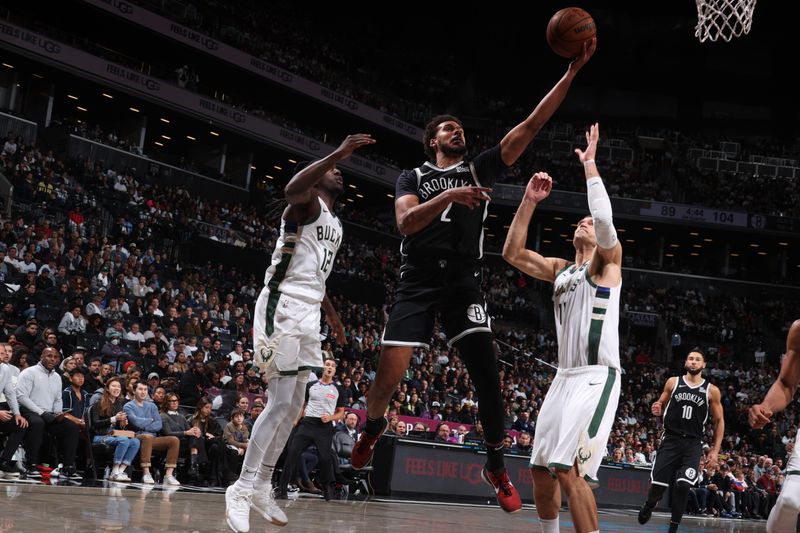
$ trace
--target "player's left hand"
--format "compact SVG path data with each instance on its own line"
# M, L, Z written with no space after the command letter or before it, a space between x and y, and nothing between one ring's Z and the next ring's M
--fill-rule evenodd
M323 423L327 423L331 421L331 415L326 413L321 415L320 419Z

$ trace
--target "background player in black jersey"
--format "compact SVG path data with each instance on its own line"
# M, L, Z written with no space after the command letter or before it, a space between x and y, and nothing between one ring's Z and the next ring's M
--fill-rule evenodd
M706 457L706 464L716 466L724 431L724 422L719 389L701 376L706 365L705 356L700 350L694 349L687 355L684 375L669 378L660 397L651 407L652 415L664 417L664 433L651 474L651 486L647 500L638 513L638 522L643 525L650 519L653 509L669 486L673 483L672 514L669 526L669 533L676 532L687 505L690 488L696 485L699 477L697 469L703 454L703 441L704 427L710 411L714 425L714 441Z
M800 380L800 320L796 320L791 326L787 336L786 352L781 365L779 376L770 388L763 402L752 406L749 411L749 422L752 427L758 429L770 423L773 414L784 410L792 402ZM795 439L795 444L786 466L786 477L777 500L769 515L766 529L768 533L788 533L796 531L798 513L800 513L800 444Z
M487 214L490 187L503 172L518 159L537 133L561 104L576 74L595 52L596 40L586 44L580 57L571 62L565 74L524 121L513 128L498 144L465 162L466 144L462 123L455 117L446 115L435 116L426 126L422 147L432 160L419 167L402 173L397 182L395 205L397 225L404 237L401 247L403 257L396 299L384 330L378 373L368 395L368 420L352 454L351 463L354 468L361 468L370 462L375 444L387 426L384 414L389 400L408 365L415 348L427 348L433 329L435 314L439 310L451 346L456 345L473 381L480 401L480 414L487 450L487 463L482 472L484 480L494 488L500 506L509 513L521 509L521 498L509 480L503 460L503 405L500 393L497 362L493 354L490 319L481 290L483 222Z

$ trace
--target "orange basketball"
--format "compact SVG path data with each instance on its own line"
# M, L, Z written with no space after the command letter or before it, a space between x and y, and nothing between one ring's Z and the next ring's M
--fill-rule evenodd
M583 43L595 37L596 33L595 22L589 13L579 7L571 7L560 10L553 15L548 23L546 36L548 44L557 55L567 58L574 58L581 54Z

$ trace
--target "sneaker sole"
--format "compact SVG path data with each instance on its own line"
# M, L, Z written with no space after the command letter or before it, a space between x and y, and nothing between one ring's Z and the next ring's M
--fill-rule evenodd
M272 516L267 512L256 505L251 501L251 507L257 511L265 520L270 521L273 525L280 526L284 526L288 524L288 520L286 521L281 521Z
M489 485L495 493L497 499L498 492L494 485L491 482L486 475L485 469L481 469L481 477L487 485ZM522 507L514 510L507 510L501 506L498 501L498 504L505 513L512 514L521 511Z

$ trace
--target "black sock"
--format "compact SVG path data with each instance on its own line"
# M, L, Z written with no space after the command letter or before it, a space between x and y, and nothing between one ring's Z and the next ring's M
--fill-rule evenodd
M487 444L487 463L488 469L492 472L505 468L504 461L504 447L502 443L498 445L493 446Z
M367 420L365 425L364 430L368 435L372 436L376 436L383 430L384 423L385 418L381 417L377 419L373 419L367 416Z
M679 523L676 523L672 521L670 521L669 526L668 533L676 533L678 529Z
M672 508L670 527L670 532L674 532L681 520L687 506L690 485L684 482L679 482L674 485L671 504ZM672 527L673 523L675 528L673 531Z

